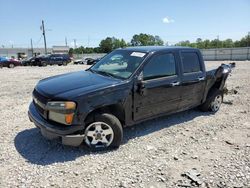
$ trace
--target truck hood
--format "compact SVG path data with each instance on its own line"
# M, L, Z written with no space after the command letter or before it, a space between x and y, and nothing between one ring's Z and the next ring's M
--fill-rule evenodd
M87 71L78 71L80 72L76 72L60 75L47 78L40 81L39 82L36 87L36 90L42 94L50 98L56 97L56 96L60 95L60 96L64 93L69 93L73 94L74 91L76 91L78 95L81 94L110 86L118 84L118 83L122 81L114 78L104 76L94 73ZM80 93L78 92L81 91Z

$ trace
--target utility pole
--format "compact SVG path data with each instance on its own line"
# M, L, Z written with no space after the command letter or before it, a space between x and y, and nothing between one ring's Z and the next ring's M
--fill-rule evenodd
M248 32L248 35L247 39L248 37L247 42L248 44L247 45L248 49L247 60L250 60L250 32Z
M65 37L65 46L69 46L67 44L67 37Z
M250 47L250 32L248 32L248 41L247 46Z
M76 39L74 39L74 47L76 50Z
M47 51L46 38L44 25L44 21L42 19L42 30L44 38L44 44L45 50L45 54L47 54Z
M90 37L88 35L88 43L87 47L89 47Z
M215 60L218 60L218 55L219 41L219 35L217 35L217 41L216 48L218 49L215 49Z
M219 35L217 35L217 48L219 48Z
M33 43L31 38L31 46L32 58L34 53L33 47Z

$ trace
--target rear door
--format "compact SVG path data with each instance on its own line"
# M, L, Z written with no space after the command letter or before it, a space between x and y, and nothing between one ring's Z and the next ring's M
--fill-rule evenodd
M51 64L62 64L63 59L62 55L58 54L55 54L51 56Z
M166 52L159 54L155 54L143 68L143 81L145 94L143 95L138 92L135 92L134 99L134 108L135 106L134 119L135 121L144 119L159 115L159 114L168 113L178 110L179 106L180 98L180 85L179 87L180 79L178 70L178 64L177 64L174 52Z
M200 53L196 50L183 50L180 52L181 64L181 84L182 92L180 106L181 109L187 109L198 105L201 104L202 98L204 93L205 85L205 78L206 74L204 65L202 57Z
M53 65L54 63L55 65L56 59L56 55L53 54L48 57L49 61L49 64Z

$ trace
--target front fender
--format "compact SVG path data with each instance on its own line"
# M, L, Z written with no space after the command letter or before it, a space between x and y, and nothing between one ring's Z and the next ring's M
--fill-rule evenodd
M124 88L118 88L95 92L94 94L89 94L85 96L80 97L78 100L78 117L80 118L81 122L84 122L88 115L97 109L100 109L109 106L114 106L115 104L117 112L118 111L122 111L120 110L126 111L128 108L130 112L132 107L131 106L132 102L131 96L131 91L130 87L126 87Z

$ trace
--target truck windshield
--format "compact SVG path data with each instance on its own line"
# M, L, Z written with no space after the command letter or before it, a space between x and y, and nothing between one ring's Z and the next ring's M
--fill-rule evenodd
M90 71L108 76L117 78L122 79L128 79L137 68L146 56L146 54L147 53L124 50L116 50L107 55L90 68L89 71Z

